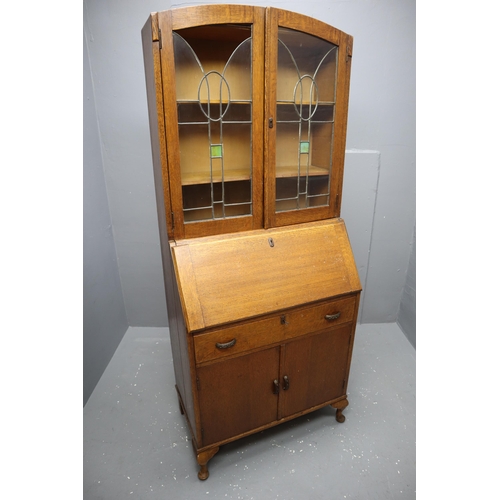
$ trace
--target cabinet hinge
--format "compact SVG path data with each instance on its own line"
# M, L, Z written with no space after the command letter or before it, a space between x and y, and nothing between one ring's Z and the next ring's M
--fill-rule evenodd
M162 48L162 36L161 29L158 29L159 46L160 51Z
M175 223L174 212L171 212L172 230L173 228L174 230Z
M200 384L199 379L197 376L196 381L198 392L200 389Z

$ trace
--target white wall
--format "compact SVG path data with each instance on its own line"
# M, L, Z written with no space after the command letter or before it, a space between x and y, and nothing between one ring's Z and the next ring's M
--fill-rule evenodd
M247 1L253 5L274 6L302 13L336 26L354 37L344 195L342 214L346 222L364 285L363 299L360 320L364 322L396 322L410 254L415 217L415 0L311 0L305 1ZM156 0L84 0L84 29L87 35L103 154L103 162L123 293L129 324L133 326L163 326L167 324L154 193L145 86L140 32L150 12L188 4L218 2L175 2Z
M416 234L414 233L411 248L411 253L406 274L406 281L402 293L398 315L397 322L414 348L416 348Z
M83 165L83 400L85 404L127 330L128 326L119 273L104 174L101 148L86 40L84 35L83 48L83 142L84 146Z

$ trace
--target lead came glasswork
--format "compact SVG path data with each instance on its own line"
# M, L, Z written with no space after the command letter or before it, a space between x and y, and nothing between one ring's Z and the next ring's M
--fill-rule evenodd
M333 154L333 128L335 113L338 47L328 42L307 34L280 27L278 38L278 51L276 143L276 212L330 205L329 197Z
M250 28L245 26L234 27L224 26L236 40L215 48L210 39L204 39L207 35L207 29L198 32L191 30L184 39L181 33L173 32L180 150L180 165L185 223L252 215L252 177L251 173L252 155L252 105L251 64L252 42ZM225 64L211 57L210 50L226 51L230 51Z

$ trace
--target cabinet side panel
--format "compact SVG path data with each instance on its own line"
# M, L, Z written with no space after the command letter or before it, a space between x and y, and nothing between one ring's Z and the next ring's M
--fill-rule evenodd
M163 109L162 83L157 14L152 14L142 30L142 38L146 85L152 155L156 198L161 240L168 241L173 235L171 220L170 193L168 177L164 114ZM166 235L162 239L163 233L166 228Z
M175 382L182 400L190 425L195 433L195 412L189 354L186 338L186 329L178 294L169 241L173 236L173 229L171 223L171 213L165 135L165 128L162 91L162 84L157 14L152 14L142 31L142 35L149 115L158 220L168 318L175 377Z
M184 382L184 392L182 396L188 420L193 437L197 443L201 443L201 436L197 409L196 377L194 365L194 348L191 335L187 333L186 326L182 316L182 312L177 287L175 287L175 292L176 310L178 314L178 333L180 356L180 360L182 367L182 374Z
M169 314L170 333L173 359L177 387L183 402L186 415L191 432L196 441L200 442L201 438L195 400L196 396L194 366L194 348L192 345L192 339L188 335L181 305L171 252L169 251L166 257L168 260L168 274L166 275L167 289L167 302Z
M179 337L182 331L182 320L179 316L178 308L176 302L175 280L171 260L168 254L163 255L165 274L165 284L170 335L176 385L183 400L185 405L187 405L186 398L185 382L182 362L182 355Z

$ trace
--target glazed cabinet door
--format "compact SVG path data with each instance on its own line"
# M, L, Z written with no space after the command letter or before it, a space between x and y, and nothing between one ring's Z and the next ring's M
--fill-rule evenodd
M352 337L352 323L343 326L305 337L287 344L283 348L281 377L282 391L280 403L280 418L284 418L325 403L346 394L346 390Z
M266 208L265 213L266 227L286 225L339 216L345 146L348 94L352 41L352 37L321 22L307 17L279 9L269 8L266 15L266 175L265 190Z
M202 366L197 368L197 382L203 445L205 446L229 439L277 420L279 384L278 376L279 370L279 346Z
M247 6L206 5L202 6L181 8L157 14L162 43L161 64L170 191L175 239L225 233L263 227L263 194L262 190L263 136L264 8Z

